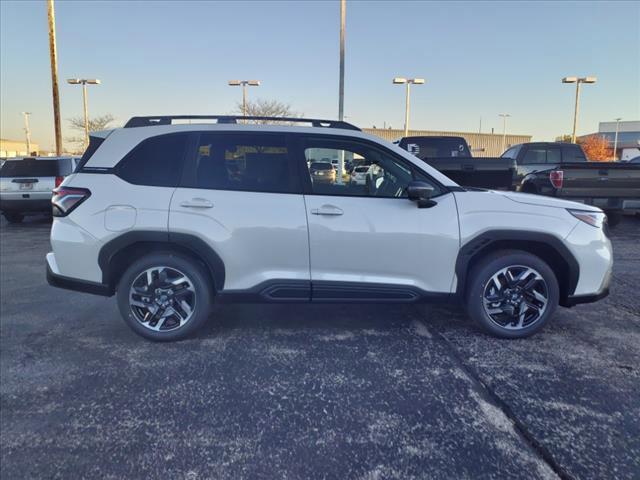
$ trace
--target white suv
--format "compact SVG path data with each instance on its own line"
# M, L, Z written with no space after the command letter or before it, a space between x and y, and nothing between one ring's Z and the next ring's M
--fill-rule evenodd
M343 122L301 119L246 118L239 125L234 117L133 117L123 128L94 134L77 170L56 189L52 200L55 217L51 233L52 252L47 255L48 282L55 286L110 296L115 293L122 316L136 333L153 340L177 340L195 332L208 319L213 302L456 302L465 304L470 317L489 334L511 338L525 337L539 330L551 317L557 305L567 306L599 299L607 295L613 260L603 212L594 207L536 195L465 189L404 150ZM309 160L323 156L363 159L379 169L375 182L314 182L309 172ZM216 119L218 123L186 124L184 120Z

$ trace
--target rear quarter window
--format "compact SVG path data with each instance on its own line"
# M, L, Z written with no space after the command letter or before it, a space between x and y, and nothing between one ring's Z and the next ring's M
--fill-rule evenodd
M182 133L157 136L146 139L137 146L116 165L115 171L118 176L127 182L138 185L174 187L179 184L185 156L188 134Z

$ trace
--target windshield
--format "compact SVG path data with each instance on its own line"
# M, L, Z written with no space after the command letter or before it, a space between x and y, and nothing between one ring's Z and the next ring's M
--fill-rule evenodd
M365 167L357 167L353 170L358 173L364 173L368 171L369 169L369 167L367 166Z
M52 177L69 175L72 171L72 164L71 159L54 159L50 160L30 159L23 159L21 160L9 160L5 162L0 170L0 177L4 178L11 177Z

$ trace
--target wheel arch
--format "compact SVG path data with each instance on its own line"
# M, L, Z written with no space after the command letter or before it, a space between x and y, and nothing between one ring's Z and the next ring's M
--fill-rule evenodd
M215 293L223 290L225 279L225 268L222 259L206 242L196 236L187 234L149 231L131 231L123 234L106 243L99 251L98 262L102 272L102 283L114 289L131 260L155 251L172 251L186 255L203 264L211 278Z
M556 275L560 289L560 305L567 306L568 299L574 292L578 282L580 272L578 263L574 256L559 238L547 233L513 230L497 230L484 233L474 238L461 247L456 262L457 289L456 293L460 296L464 296L469 278L469 273L478 262L487 255L499 250L521 250L536 255L546 262Z

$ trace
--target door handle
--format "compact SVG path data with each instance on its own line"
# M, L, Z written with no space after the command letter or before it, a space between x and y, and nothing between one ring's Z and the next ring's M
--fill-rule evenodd
M344 214L343 210L333 205L323 205L318 208L311 209L311 213L315 215L332 215L336 216Z
M189 201L184 201L180 203L180 206L188 208L211 208L214 206L212 202L203 198L194 198Z

